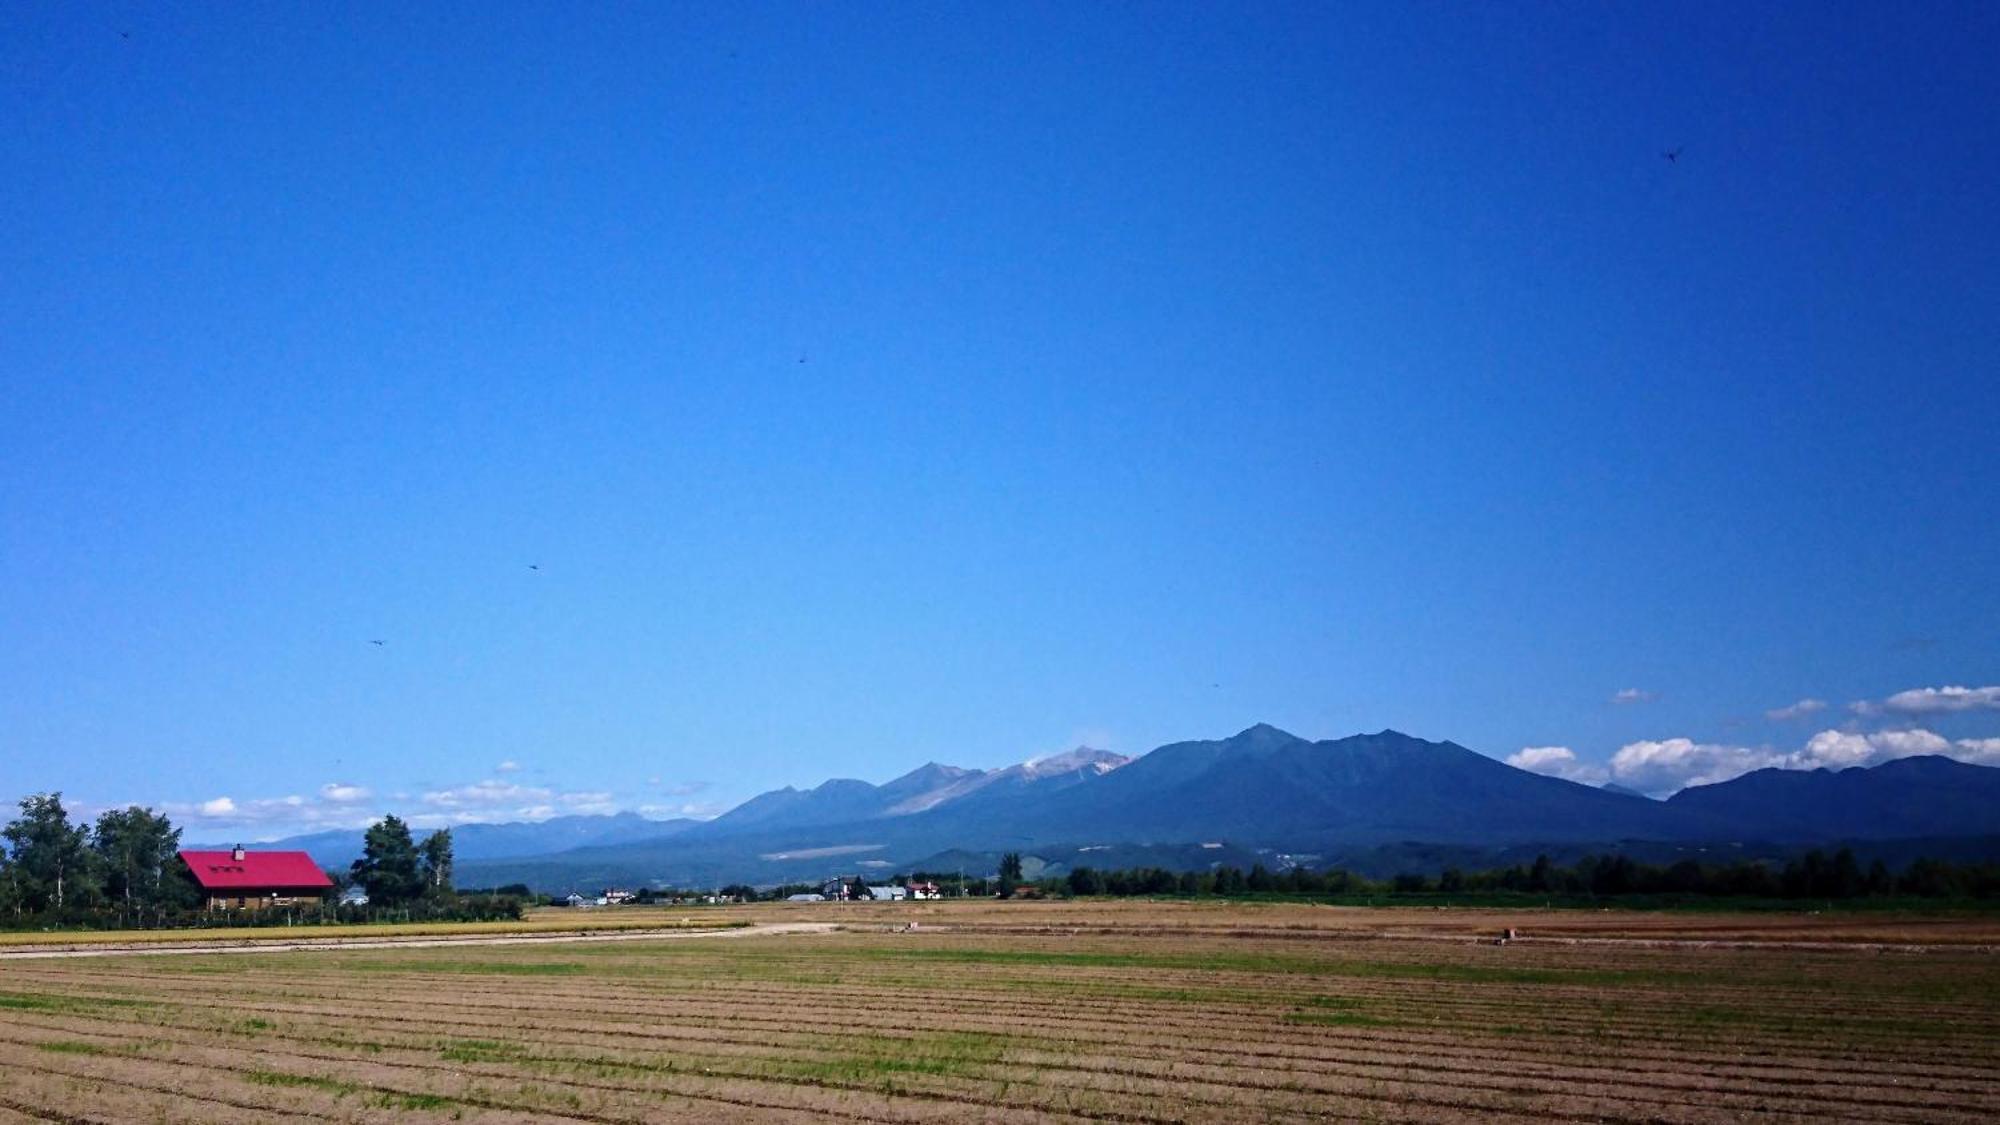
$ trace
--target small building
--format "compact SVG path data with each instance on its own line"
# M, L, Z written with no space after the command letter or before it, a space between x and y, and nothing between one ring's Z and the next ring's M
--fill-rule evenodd
M339 905L349 907L360 907L368 905L369 899L365 889L359 885L352 885L345 889L339 897Z
M915 900L933 900L942 898L940 887L934 882L912 882L907 885L908 897Z
M903 901L907 896L907 892L904 887L892 885L867 886L869 897L878 901Z
M334 884L305 851L275 851L251 852L239 845L229 851L182 850L178 854L202 890L207 909L259 909L319 902Z
M637 896L633 892L625 890L612 888L604 890L598 900L601 905L621 905L629 902Z
M788 896L786 901L795 903L818 902L826 902L826 896L816 893L800 893Z

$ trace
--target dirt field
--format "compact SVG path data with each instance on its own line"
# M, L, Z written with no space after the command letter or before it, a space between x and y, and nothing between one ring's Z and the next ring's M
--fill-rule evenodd
M569 943L0 960L0 1121L228 1121L1097 1120L1137 1122L1319 1120L1714 1121L1823 1119L1928 1122L2000 1119L2000 924L1988 919L1469 912L1152 904L940 904L743 908L698 916L761 923L837 922L842 930ZM1525 939L1501 948L1475 939L1516 925Z

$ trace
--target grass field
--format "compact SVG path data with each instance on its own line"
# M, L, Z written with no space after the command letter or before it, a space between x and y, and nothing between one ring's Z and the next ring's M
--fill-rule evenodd
M1716 1121L1766 1120L1981 1121L2000 1116L2000 924L1975 919L1340 910L1119 902L775 907L700 913L699 920L839 921L842 932L629 942L0 961L0 1121L519 1120L1091 1120L1136 1122L1321 1120ZM1474 937L1516 924L1527 940L1499 948Z

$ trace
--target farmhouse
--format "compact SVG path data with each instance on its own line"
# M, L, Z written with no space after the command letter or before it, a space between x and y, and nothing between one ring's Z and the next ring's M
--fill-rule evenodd
M318 902L334 884L304 851L249 852L239 845L230 851L183 850L178 853L203 891L206 906L211 909L254 909Z

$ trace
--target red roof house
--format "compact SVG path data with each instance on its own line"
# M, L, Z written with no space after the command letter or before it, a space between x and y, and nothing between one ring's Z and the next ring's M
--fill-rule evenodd
M334 884L304 851L249 852L240 846L231 851L181 850L179 854L202 889L209 907L251 908L318 901Z

